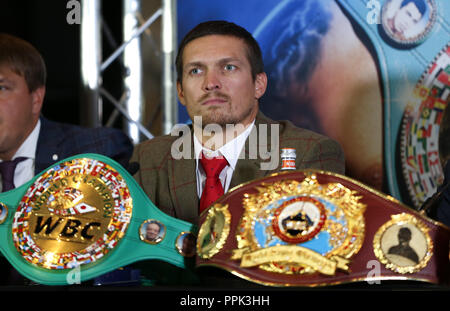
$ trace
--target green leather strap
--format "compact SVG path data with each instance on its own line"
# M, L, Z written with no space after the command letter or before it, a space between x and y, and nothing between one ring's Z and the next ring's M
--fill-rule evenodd
M151 201L130 174L120 165L110 158L97 154L82 154L60 161L22 186L11 191L0 194L0 201L9 212L0 227L0 251L15 268L26 277L36 282L48 285L62 285L69 284L73 278L85 281L137 261L152 259L158 259L182 268L194 257L185 257L181 247L182 237L191 236L197 231L192 224L169 216L159 210ZM149 223L157 223L161 226L160 236L155 243L145 238L145 227Z

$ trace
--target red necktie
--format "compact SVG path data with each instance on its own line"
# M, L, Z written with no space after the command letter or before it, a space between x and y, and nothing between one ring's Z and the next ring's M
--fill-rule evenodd
M227 160L223 157L211 158L208 159L203 153L200 161L203 167L206 177L205 185L202 194L200 201L200 213L207 208L221 196L224 194L224 190L220 180L219 176L221 172L228 164Z

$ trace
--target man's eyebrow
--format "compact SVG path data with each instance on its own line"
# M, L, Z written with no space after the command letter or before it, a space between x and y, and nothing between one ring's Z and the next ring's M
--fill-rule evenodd
M215 63L223 64L231 62L240 62L242 61L238 58L232 57L227 57L225 58L220 59ZM192 67L202 67L206 65L203 62L199 61L195 61L193 62L187 63L185 66L185 68Z
M0 83L12 83L12 80L7 78L8 77L4 77L0 75Z
M200 67L205 65L201 62L194 61L196 62L192 62L188 63L184 66L185 68L192 67Z
M233 57L226 57L228 58L224 58L219 61L219 63L223 63L236 62L241 62L241 60L237 58Z

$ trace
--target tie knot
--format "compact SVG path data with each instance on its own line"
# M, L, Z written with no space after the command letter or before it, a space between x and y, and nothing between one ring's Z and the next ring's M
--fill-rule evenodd
M228 164L227 160L222 156L219 157L207 158L203 153L200 161L207 177L218 177L223 169L223 168L227 166Z
M27 159L26 157L18 157L13 160L8 161L4 161L0 163L0 171L2 174L10 171L14 172L15 169L18 163L23 161Z

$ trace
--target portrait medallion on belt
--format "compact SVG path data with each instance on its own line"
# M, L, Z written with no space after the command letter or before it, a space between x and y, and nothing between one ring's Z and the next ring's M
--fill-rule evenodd
M178 236L176 240L175 247L180 254L185 257L194 257L196 253L196 237L193 233L189 232L181 232Z
M6 204L0 202L0 224L4 223L6 220L8 216L8 208Z
M426 267L433 253L433 244L428 232L429 230L427 226L411 214L403 213L401 214L393 215L390 220L380 227L374 237L373 244L375 256L388 268L400 274L413 273L421 270Z
M152 244L157 244L161 242L164 238L166 234L166 228L164 224L155 219L148 219L142 223L139 229L139 235L141 240L147 243Z
M436 23L437 15L437 8L434 0L386 0L381 11L381 28L383 32L383 36L388 38L388 41L403 48L410 46L414 46L423 42L428 37Z

